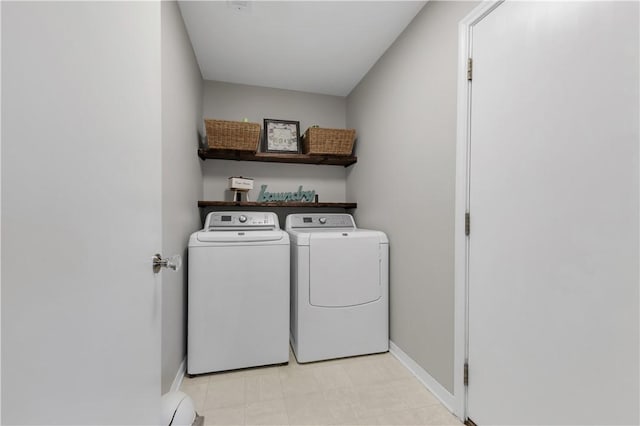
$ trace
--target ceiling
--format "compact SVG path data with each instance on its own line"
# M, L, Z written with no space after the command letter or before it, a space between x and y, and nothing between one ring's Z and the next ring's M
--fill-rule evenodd
M347 96L421 9L427 1L179 1L180 9L204 79L341 96Z

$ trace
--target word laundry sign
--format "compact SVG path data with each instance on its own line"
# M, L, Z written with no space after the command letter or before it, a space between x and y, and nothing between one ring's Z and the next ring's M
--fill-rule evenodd
M268 185L261 185L260 193L256 201L259 202L310 202L314 201L315 194L315 190L305 191L302 190L302 185L299 187L297 192L285 192L273 193L266 191Z

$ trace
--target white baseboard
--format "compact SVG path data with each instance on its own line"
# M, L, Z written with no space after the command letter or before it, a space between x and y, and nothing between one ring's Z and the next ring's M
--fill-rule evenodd
M455 397L447 390L426 371L421 367L410 357L395 344L390 340L390 353L398 359L434 396L439 399L441 403L453 413L455 405Z
M185 375L186 371L186 356L181 363L179 367L178 371L171 386L170 391L175 391L179 390Z

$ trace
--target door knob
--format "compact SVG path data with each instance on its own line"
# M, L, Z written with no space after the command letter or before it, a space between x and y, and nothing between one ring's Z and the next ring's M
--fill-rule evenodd
M181 255L176 255L166 258L162 258L161 254L155 254L152 261L153 265L153 273L159 273L162 267L167 268L176 271L180 269L182 265L182 259Z

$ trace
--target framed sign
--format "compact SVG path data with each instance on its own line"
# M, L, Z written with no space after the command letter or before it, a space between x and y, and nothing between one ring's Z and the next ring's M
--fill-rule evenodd
M276 153L300 153L299 121L293 121L269 119L264 119L264 151Z

